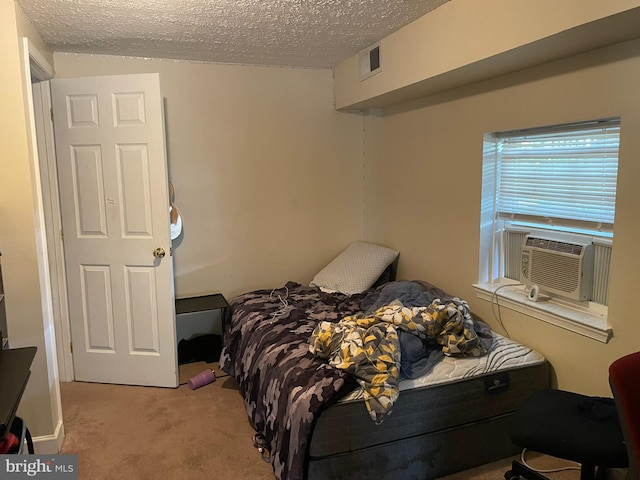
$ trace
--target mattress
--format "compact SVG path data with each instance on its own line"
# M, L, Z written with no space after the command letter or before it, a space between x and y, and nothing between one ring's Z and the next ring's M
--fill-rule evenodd
M436 364L429 373L415 379L401 379L400 384L400 392L418 388L463 381L471 377L496 372L500 372L513 369L536 365L544 363L545 359L543 355L528 347L492 331L495 340L486 356L477 357L462 357L446 356ZM359 400L363 398L363 390L360 388L353 391L341 400L343 402Z
M435 478L503 458L516 453L519 449L509 441L508 432L511 417L521 402L534 392L550 385L550 367L542 355L527 347L494 333L497 338L487 357L461 358L446 357L427 375L418 379L401 381L401 394L391 413L381 425L374 425L366 411L360 391L356 391L322 411L314 427L309 449L308 479L324 478L341 479L367 478L373 474L378 478L426 479Z

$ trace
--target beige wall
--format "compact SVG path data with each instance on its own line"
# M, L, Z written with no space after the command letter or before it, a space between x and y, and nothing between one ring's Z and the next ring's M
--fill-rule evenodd
M290 280L308 283L316 272L351 241L363 238L362 153L362 114L337 113L333 107L332 74L330 70L318 70L206 64L55 53L55 66L58 77L159 72L166 107L167 145L170 176L176 191L175 203L183 216L184 237L174 245L175 284L177 297L220 291L229 297L253 288L271 288Z
M622 115L622 125L614 247L611 275L609 321L615 335L607 345L502 308L502 318L512 336L542 352L551 361L559 387L591 394L609 395L607 367L617 357L640 348L636 290L640 282L640 257L637 253L640 226L638 219L640 164L637 159L640 149L640 97L637 93L640 82L640 41L633 41L603 50L521 72L434 97L426 98L385 110L384 116L367 116L375 125L367 139L381 150L375 155L367 155L367 236L401 250L400 278L428 280L468 300L474 310L500 331L488 302L477 299L471 285L478 281L482 147L483 133Z
M360 78L359 55L349 58L335 68L337 108L378 108L421 96L482 80L527 67L637 37L640 18L640 0L621 0L613 2L582 0L452 0L380 41L381 71L361 82Z
M43 313L38 264L38 247L35 236L42 232L36 228L37 192L30 154L30 138L27 127L27 94L23 88L22 51L22 36L29 36L32 42L41 46L43 55L50 55L41 39L10 0L0 2L0 79L0 89L3 93L0 120L0 230L0 243L9 335L12 347L37 346L38 351L32 367L31 377L23 397L18 414L25 418L34 436L45 436L54 434L55 423L51 397L54 386L50 385L45 352L45 331Z

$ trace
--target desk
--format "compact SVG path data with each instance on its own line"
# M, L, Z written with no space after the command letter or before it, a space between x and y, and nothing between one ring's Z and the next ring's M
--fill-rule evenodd
M11 427L13 420L29 378L31 365L35 356L37 350L36 346L20 348L0 350L0 439L3 439Z

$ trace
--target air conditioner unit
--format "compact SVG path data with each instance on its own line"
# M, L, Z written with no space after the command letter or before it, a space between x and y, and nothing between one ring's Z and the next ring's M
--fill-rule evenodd
M527 286L537 285L541 291L579 301L590 300L593 280L594 250L592 243L572 243L528 235L521 249L520 281Z

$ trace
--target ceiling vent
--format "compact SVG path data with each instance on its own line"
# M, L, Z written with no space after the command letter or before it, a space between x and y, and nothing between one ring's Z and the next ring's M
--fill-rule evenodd
M380 48L380 44L376 43L359 53L359 63L360 81L364 80L382 71Z

